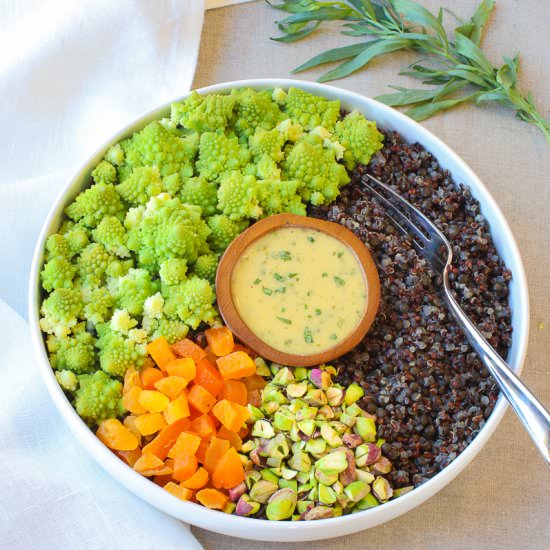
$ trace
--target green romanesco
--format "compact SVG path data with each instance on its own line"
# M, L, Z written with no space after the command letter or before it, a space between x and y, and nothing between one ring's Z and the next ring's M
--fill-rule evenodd
M110 184L114 184L117 179L117 172L115 167L109 162L103 159L96 167L92 172L91 175L93 179L96 183Z
M303 127L298 123L289 118L287 118L278 124L276 128L283 136L285 141L295 142L303 135L304 131Z
M68 370L73 371L78 374L88 373L95 370L96 363L95 339L90 333L80 329L76 334L59 338L53 335L48 336L47 341L47 347L50 354L50 361L53 368L59 370Z
M104 217L110 215L115 216L122 220L125 213L125 208L113 185L100 183L97 183L85 191L79 194L76 198L65 210L66 215L71 219L75 221L80 221L86 226L92 228L96 226Z
M302 201L301 196L297 193L301 183L296 181L263 180L258 182L258 194L261 206L265 216L282 213L290 213L300 215L306 215L306 205Z
M178 196L183 203L199 206L204 217L210 216L216 213L217 197L217 186L215 182L208 181L202 176L187 179L183 184Z
M92 287L97 287L104 284L106 271L109 265L113 260L113 256L108 252L102 244L96 243L91 243L84 249L77 259L78 273L83 283Z
M59 257L71 258L72 256L69 245L66 238L62 235L56 233L48 237L46 241L45 246L46 251L45 256L46 261Z
M59 288L71 288L73 284L72 282L76 272L76 267L68 261L66 257L62 256L57 256L46 263L41 273L42 286L45 290L50 291Z
M96 242L104 246L107 252L123 258L130 256L129 251L126 245L127 237L126 231L123 225L119 219L113 216L106 216L92 232L93 237Z
M187 262L185 259L177 258L173 258L164 261L160 266L159 273L162 283L169 285L173 285L181 283L186 279L187 269Z
M179 319L170 319L162 314L158 318L144 317L143 322L143 327L147 332L149 340L153 340L161 336L162 336L171 344L186 337L190 328Z
M201 322L210 323L217 317L217 312L213 305L215 298L215 293L212 287L208 281L194 276L179 284L171 286L163 286L162 293L165 300L164 309L165 314L171 318L178 318L193 329L197 328Z
M43 332L50 334L54 334L58 337L67 336L71 330L77 323L83 312L83 302L80 290L72 288L60 288L53 291L43 302L41 308L42 317L40 320L40 326Z
M207 219L207 223L212 233L208 237L208 242L213 251L219 252L223 252L231 242L235 238L250 225L248 220L243 220L235 221L224 215L216 215Z
M347 169L352 170L359 163L368 164L373 154L382 148L383 140L383 136L377 129L375 122L366 120L364 116L357 111L352 111L342 120L336 123L335 134L341 144L345 149L343 158Z
M323 144L323 139L316 135L309 134L300 139L296 144L290 147L282 164L284 178L288 180L295 180L301 183L299 192L303 199L315 205L327 204L333 201L339 194L341 187L349 182L349 176L344 166L336 161L333 150L325 148Z
M78 378L76 374L72 371L68 370L55 371L55 376L58 382L62 389L71 393L75 392L78 387Z
M171 121L186 128L200 132L215 131L219 129L224 129L229 125L233 118L233 111L236 103L235 98L230 95L223 95L213 94L202 96L195 91L182 102L173 104L171 110Z
M83 289L84 305L84 315L87 320L94 325L105 322L111 317L114 306L114 299L109 291L106 287L100 287L92 290L88 289Z
M118 417L122 415L126 412L122 402L122 383L109 377L104 371L97 371L92 374L86 374L78 376L79 387L75 393L74 405L77 412L90 426L95 426L105 419Z
M101 369L111 376L116 377L123 377L127 369L131 366L138 368L142 366L147 355L145 344L137 343L126 335L120 332L114 331L111 327L110 323L96 326L99 337L96 343Z
M218 181L226 174L234 170L238 170L246 165L250 158L250 153L247 147L240 145L237 136L228 136L220 132L206 132L201 135L199 147L199 157L196 163L196 168L200 175L211 181Z
M138 322L130 316L127 310L116 309L113 313L110 323L110 326L113 331L121 333L127 335L131 329L137 326Z
M110 279L109 284L109 289L114 298L115 302L117 308L126 310L129 314L137 316L142 315L144 302L150 296L154 294L158 291L158 282L151 279L151 273L144 269L130 269L126 275L117 279Z
M162 189L166 192L171 196L176 196L179 192L183 184L182 177L179 173L175 173L167 176L162 179ZM193 173L191 169L188 175L189 178Z
M244 89L232 90L229 97L236 99L236 119L233 126L236 133L244 138L246 138L254 133L259 127L268 130L272 129L283 117L278 105L272 101L271 92L268 90L257 92L249 88Z
M255 163L255 170L253 174L259 179L281 180L281 170L278 166L276 162L268 155L264 155Z
M127 274L130 269L135 267L133 259L130 259L125 260L117 259L113 259L107 268L106 273L107 277L121 277Z
M274 161L279 162L284 158L283 147L285 143L284 135L276 129L266 130L262 128L258 128L254 134L249 137L249 147L255 161L256 161L264 155L271 157Z
M163 186L159 171L156 167L144 166L139 166L134 168L128 177L121 183L115 186L116 191L125 201L134 206L144 205L148 202L150 198L157 195L163 191Z
M340 114L340 104L339 100L328 100L322 97L314 95L302 90L295 88L290 88L285 99L284 109L288 116L295 121L300 123L306 129L311 130L318 126L322 126L332 132Z
M124 152L119 142L109 148L105 156L105 160L115 166L119 166L123 164L124 160Z
M125 158L124 164L119 167L119 173L120 181L124 181L136 167L145 166L157 168L161 177L187 170L197 151L198 141L198 134L181 137L163 126L158 120L149 124L142 130L121 143Z
M244 175L240 172L234 171L222 178L218 191L218 209L232 220L240 220L248 218L253 218L258 219L262 214L258 199L258 186L256 178L250 175Z
M58 232L65 240L68 247L68 253L67 257L71 258L80 253L89 243L91 237L92 237L90 229L79 223L75 223L67 218L63 223Z
M207 279L209 282L213 283L215 279L218 264L219 256L218 254L207 254L199 256L193 267L193 273L199 277L203 279Z
M144 308L143 312L144 318L158 319L162 316L164 305L164 299L159 291L157 293L151 296L146 300L144 304Z
M206 241L210 231L205 222L201 217L201 211L198 206L183 204L177 199L172 199L161 194L149 202L139 225L139 230L137 238L137 248L140 265L153 269L167 259L176 258L182 258L191 263L207 248Z

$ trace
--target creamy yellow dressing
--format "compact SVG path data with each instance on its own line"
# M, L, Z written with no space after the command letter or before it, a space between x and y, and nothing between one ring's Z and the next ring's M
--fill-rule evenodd
M331 348L346 338L358 325L365 311L367 303L367 289L362 269L354 253L342 242L328 234L313 228L299 227L284 227L270 232L255 241L245 250L237 261L232 273L231 288L234 304L241 318L254 333L267 344L280 351L300 355L311 355Z

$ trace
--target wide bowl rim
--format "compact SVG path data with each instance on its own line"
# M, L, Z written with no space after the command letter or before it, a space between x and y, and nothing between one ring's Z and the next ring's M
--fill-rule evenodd
M61 214L66 203L74 197L78 183L90 174L92 166L100 160L109 146L166 112L171 104L188 96L190 91L142 114L102 144L76 171L59 193L44 222L35 249L30 272L28 313L32 342L42 377L58 411L81 444L100 466L137 496L168 514L197 526L232 536L271 541L300 541L324 539L348 534L369 528L393 519L419 505L451 482L477 454L490 438L504 415L507 405L502 394L491 415L479 433L460 455L435 476L409 493L385 504L359 513L311 522L276 522L230 515L207 509L197 504L180 501L127 466L100 442L77 414L58 384L48 359L39 325L39 277L45 240L57 227L56 220ZM529 307L526 277L520 253L513 235L500 209L486 187L465 162L447 145L428 130L396 110L366 96L333 86L294 79L262 78L224 82L197 89L199 93L225 92L233 88L248 87L257 89L297 87L323 96L340 98L344 103L357 102L380 113L380 118L405 128L437 158L445 155L463 174L462 179L468 187L475 189L474 195L485 206L481 209L485 215L489 212L504 235L508 255L513 261L513 280L517 287L517 298L513 313L514 326L513 345L517 348L512 366L517 374L521 373L526 353L529 328Z

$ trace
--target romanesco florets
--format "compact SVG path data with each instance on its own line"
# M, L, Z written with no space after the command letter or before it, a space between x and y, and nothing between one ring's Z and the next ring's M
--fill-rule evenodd
M173 258L164 261L160 266L159 273L162 283L168 285L172 285L180 283L186 279L187 269L187 262L185 259L177 258Z
M208 242L213 251L219 252L223 252L231 242L237 236L249 226L249 220L243 220L235 221L224 215L216 215L207 219L208 226L212 232L208 237Z
M84 330L80 330L75 334L59 338L51 334L47 339L47 347L50 354L50 360L53 368L60 370L68 370L73 371L78 374L88 373L94 370L96 363L95 338L89 333Z
M255 176L245 175L239 172L234 171L222 178L218 191L218 209L232 220L240 220L248 218L259 218L262 213L258 200L258 185Z
M129 251L126 245L127 235L123 225L119 219L113 216L106 216L92 232L93 237L96 242L102 244L108 252L117 256L124 258L129 256Z
M175 123L198 132L215 131L219 129L225 129L233 117L233 111L235 104L235 99L230 95L224 95L212 94L204 96L199 95L195 90L183 102L173 104L171 110L171 120Z
M311 130L318 126L322 126L332 132L340 114L340 102L337 100L328 100L322 97L314 95L297 88L290 88L285 99L284 109L288 116L298 122L306 129Z
M341 144L345 149L343 158L346 166L349 170L353 169L357 163L368 164L373 154L382 148L383 138L382 134L378 131L375 122L366 120L364 116L357 111L352 111L342 120L336 123L335 134Z
M117 177L117 172L115 167L108 161L105 160L100 162L92 172L91 175L93 179L96 183L111 184L115 184Z
M297 192L300 186L298 181L263 180L258 182L258 194L261 206L265 216L282 213L290 213L300 215L306 215L306 206Z
M170 319L163 315L162 315L158 318L154 318L144 317L143 322L143 326L147 333L149 339L153 340L161 336L162 336L171 344L186 337L190 328L179 319Z
M148 202L150 198L162 192L163 188L159 172L156 167L144 166L140 166L133 169L129 176L121 183L115 186L116 191L124 200L132 205L144 205Z
M143 312L143 306L146 299L158 291L158 282L151 279L151 273L144 269L130 269L126 275L117 279L113 279L109 281L109 289L114 297L116 306L121 309L127 310L130 315L140 316Z
M117 143L109 148L105 156L105 160L115 166L119 166L123 164L124 160L124 153L120 144L121 143Z
M66 257L62 256L57 256L46 263L41 273L42 286L45 290L50 291L59 288L71 288L73 283L72 282L76 272L76 267L68 261Z
M271 92L268 90L258 92L249 88L238 90L232 90L230 97L235 98L236 102L236 119L234 125L235 132L240 136L246 138L254 133L257 128L272 129L279 121L283 116L277 104L272 101Z
M160 291L151 296L145 301L143 311L144 317L153 318L159 319L163 313L164 303L164 299L160 293Z
M114 299L109 291L105 286L91 290L89 288L83 289L84 307L84 315L87 321L95 325L101 323L105 322L111 317L114 306Z
M202 176L191 178L184 182L179 193L179 197L182 203L195 205L200 207L204 217L212 215L216 212L217 198L217 186L215 182L208 181L203 177Z
M215 279L218 264L219 256L218 254L207 254L199 256L193 267L193 273L199 277L203 279L207 279L209 282L213 283Z
M60 288L53 291L43 302L41 308L41 313L43 317L40 320L40 327L45 333L54 334L59 337L67 336L73 327L77 324L79 318L81 318L83 310L83 302L80 290L72 288Z
M136 320L132 318L127 310L116 309L113 313L110 323L110 327L113 331L121 333L127 335L129 331L135 327L138 324Z
M125 208L113 185L98 183L78 195L75 200L65 210L66 215L74 221L80 221L85 225L92 228L96 226L105 216L113 215L123 220Z
M84 249L77 259L78 271L80 277L83 282L90 286L101 286L105 281L105 274L107 269L113 258L101 243L91 243Z
M78 380L77 376L73 371L67 370L55 371L55 376L60 386L66 391L71 393L77 390L78 384Z
M234 170L238 170L246 165L250 158L250 153L248 149L240 144L236 136L228 136L220 132L206 132L201 135L199 149L199 157L196 163L196 168L200 175L211 181L218 181L226 174Z
M122 383L109 377L104 371L98 371L92 374L86 374L78 376L79 387L76 391L74 404L77 412L89 425L94 426L106 419L121 416L125 411L122 401Z
M249 137L249 147L255 161L262 157L264 154L270 156L274 161L279 162L283 159L284 155L282 150L285 142L284 135L276 129L266 130L262 128L258 128L254 134Z

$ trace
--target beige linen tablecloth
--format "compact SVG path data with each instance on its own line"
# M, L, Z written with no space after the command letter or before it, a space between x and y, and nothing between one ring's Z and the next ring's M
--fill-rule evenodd
M513 413L509 410L488 445L459 476L437 495L416 509L386 524L347 537L287 546L299 549L359 548L532 549L550 549L550 474ZM422 123L457 152L484 181L506 216L520 247L528 278L531 307L531 331L523 378L546 405L550 407L550 263L550 148L539 131L515 119L510 112L498 106L480 108L465 106ZM267 38L277 34L273 21L283 15L259 1L211 11L206 14L199 63L194 86L199 87L222 81L259 77L288 77L292 68L321 50L342 45L345 39L333 29L325 29L314 38L290 46L273 42ZM484 45L491 60L497 63L501 56L520 52L523 66L520 78L522 86L534 92L542 113L550 110L550 2L543 0L501 0L490 22ZM388 92L387 84L399 83L398 71L415 57L399 54L373 62L370 69L333 84L371 96ZM195 528L194 532L206 549L221 548L225 550L275 549L286 545L234 539ZM435 9L442 5L463 16L469 16L478 0L423 0L424 6ZM321 73L312 71L297 77L312 80Z

